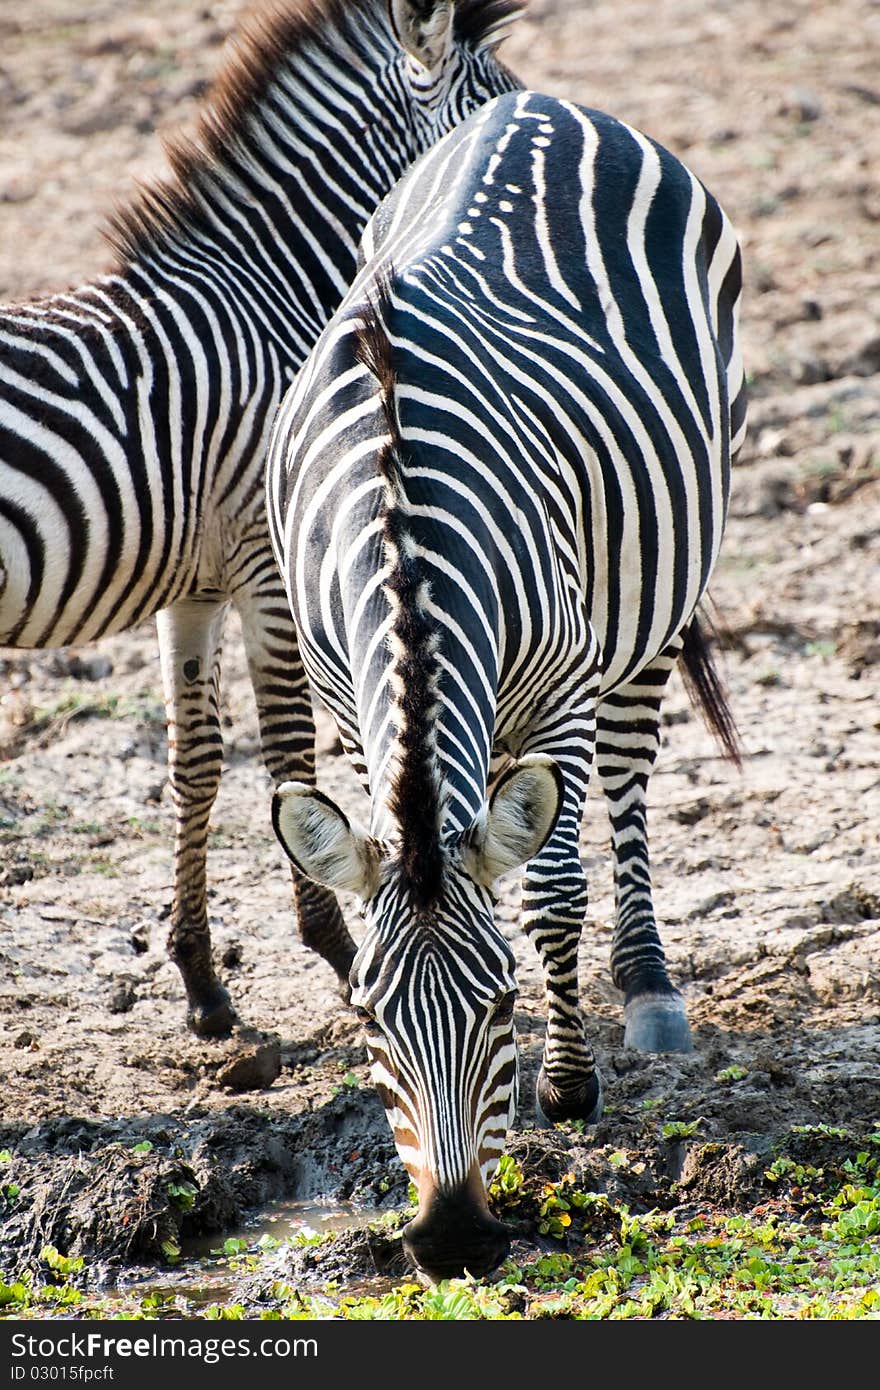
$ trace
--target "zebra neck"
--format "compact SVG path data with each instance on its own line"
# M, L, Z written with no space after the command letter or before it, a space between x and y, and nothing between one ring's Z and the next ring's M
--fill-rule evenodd
M115 269L124 275L136 267L162 267L186 278L215 274L233 300L261 318L261 332L274 342L282 361L297 369L354 277L359 237L372 211L415 155L413 133L395 96L399 89L399 55L391 39L381 0L354 0L346 6L327 0L312 11L293 4L242 38L239 53L219 79L216 96L205 112L195 141L175 141L167 148L173 176L149 186L112 221L110 236L120 258Z

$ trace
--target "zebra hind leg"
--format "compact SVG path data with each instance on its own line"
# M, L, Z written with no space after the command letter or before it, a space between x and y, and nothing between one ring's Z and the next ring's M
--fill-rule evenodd
M611 956L612 978L624 995L624 1047L647 1052L680 1054L694 1049L683 998L669 978L654 912L647 830L647 786L660 744L660 706L666 683L682 646L679 638L632 682L603 698L597 710L596 768L606 801L611 827L616 911Z
M214 971L208 918L206 873L208 826L222 771L222 742L219 714L219 676L220 648L227 604L217 599L188 598L156 615L167 717L169 779L176 814L172 924L167 943L169 953L180 971L188 999L187 1024L200 1037L228 1034L238 1020L229 996Z
M239 614L259 721L263 760L276 787L286 779L315 784L315 731L313 710L308 682L300 660L295 628L267 541L268 566L259 571L261 582L234 592L234 601ZM337 974L342 997L347 1003L350 995L349 973L357 947L347 928L334 892L304 877L291 865L294 902L302 942L321 956Z

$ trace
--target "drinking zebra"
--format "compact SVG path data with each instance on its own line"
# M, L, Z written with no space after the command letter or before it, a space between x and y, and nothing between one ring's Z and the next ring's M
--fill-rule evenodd
M239 612L259 718L262 751L270 776L314 780L313 719L293 625L267 534L263 472L268 431L279 401L355 274L357 241L370 214L412 160L486 99L520 85L497 59L495 49L518 5L510 0L279 0L245 26L203 117L197 141L171 145L172 179L151 186L114 222L115 269L93 283L47 300L0 309L0 646L50 649L92 641L156 616L168 725L169 777L176 815L172 920L168 945L187 989L189 1025L201 1035L228 1032L236 1015L212 964L206 901L206 841L223 759L217 696L220 644L229 604ZM327 959L346 985L354 947L334 896L292 872L301 937Z
M684 1051L692 1045L682 998L669 979L653 911L647 851L646 788L658 746L662 690L681 653L716 730L735 754L735 733L696 618L723 536L731 460L745 433L744 377L735 333L741 276L737 237L715 199L669 151L610 116L528 90L495 98L419 160L373 217L364 238L365 265L282 405L269 447L267 482L269 523L310 679L335 716L343 743L370 794L370 825L354 824L319 789L291 779L275 792L274 828L296 868L321 884L360 896L365 930L351 971L352 1001L364 1023L374 1078L420 1202L404 1241L413 1262L433 1277L490 1270L507 1252L508 1234L487 1209L486 1185L499 1157L515 1106L514 956L492 916L495 879L524 863L521 912L544 969L549 1017L536 1101L546 1120L599 1118L603 1087L578 1004L577 955L588 892L577 845L589 778L595 768L610 811L617 900L611 971L624 996L625 1043L645 1050Z

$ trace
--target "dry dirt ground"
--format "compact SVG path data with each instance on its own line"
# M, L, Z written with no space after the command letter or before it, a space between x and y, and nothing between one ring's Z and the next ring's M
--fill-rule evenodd
M581 957L582 998L606 1082L608 1111L589 1143L641 1153L655 1187L687 1170L658 1143L659 1120L699 1121L698 1135L734 1153L764 1152L794 1124L870 1126L880 1118L880 214L880 5L870 0L723 0L708 7L693 0L534 0L503 53L527 84L613 113L667 144L719 195L742 236L747 280L742 329L752 392L749 439L735 471L729 527L711 592L729 636L717 654L747 751L741 775L722 760L675 679L665 713L665 743L650 792L656 898L672 972L685 994L697 1049L691 1057L655 1059L623 1052L621 1002L608 977L612 900L606 816L592 799L582 844L593 892ZM282 1072L268 1088L236 1092L231 1062L242 1043L206 1043L184 1033L181 982L165 954L172 823L154 626L88 648L56 653L0 652L0 1148L9 1147L22 1198L0 1221L0 1268L51 1241L70 1252L151 1256L169 1230L219 1230L271 1196L320 1193L400 1206L407 1186L366 1078L359 1026L341 1005L330 970L298 944L285 864L268 822L268 780L259 760L254 711L234 622L230 624L224 669L226 766L210 839L211 923L219 963L244 1021L281 1039ZM0 297L9 301L79 283L108 264L101 222L114 203L164 167L159 132L191 127L239 8L221 0L36 0L0 9ZM541 976L518 923L518 886L510 882L499 907L520 961L523 1090L515 1144L532 1146L532 1083L543 1027ZM320 784L354 808L362 798L323 718L320 724ZM691 1175L706 1202L736 1203L748 1162ZM184 1214L161 1197L177 1168L200 1186L196 1205ZM130 1152L145 1137L155 1144L149 1156ZM656 1195L642 1165L643 1202Z

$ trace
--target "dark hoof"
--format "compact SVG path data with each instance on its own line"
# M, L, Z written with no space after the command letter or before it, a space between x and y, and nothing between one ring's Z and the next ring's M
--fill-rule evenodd
M228 1036L239 1021L231 1003L228 993L222 987L208 1002L190 1003L187 1013L187 1027L199 1037L219 1037Z
M580 1120L588 1124L597 1123L603 1111L603 1094L600 1073L595 1071L583 1093L575 1097L562 1097L549 1085L542 1065L536 1083L536 1122L539 1127L546 1128L567 1120Z
M683 1002L679 995L640 995L629 1001L624 1008L625 1029L624 1047L646 1052L661 1053L689 1053L695 1049Z

